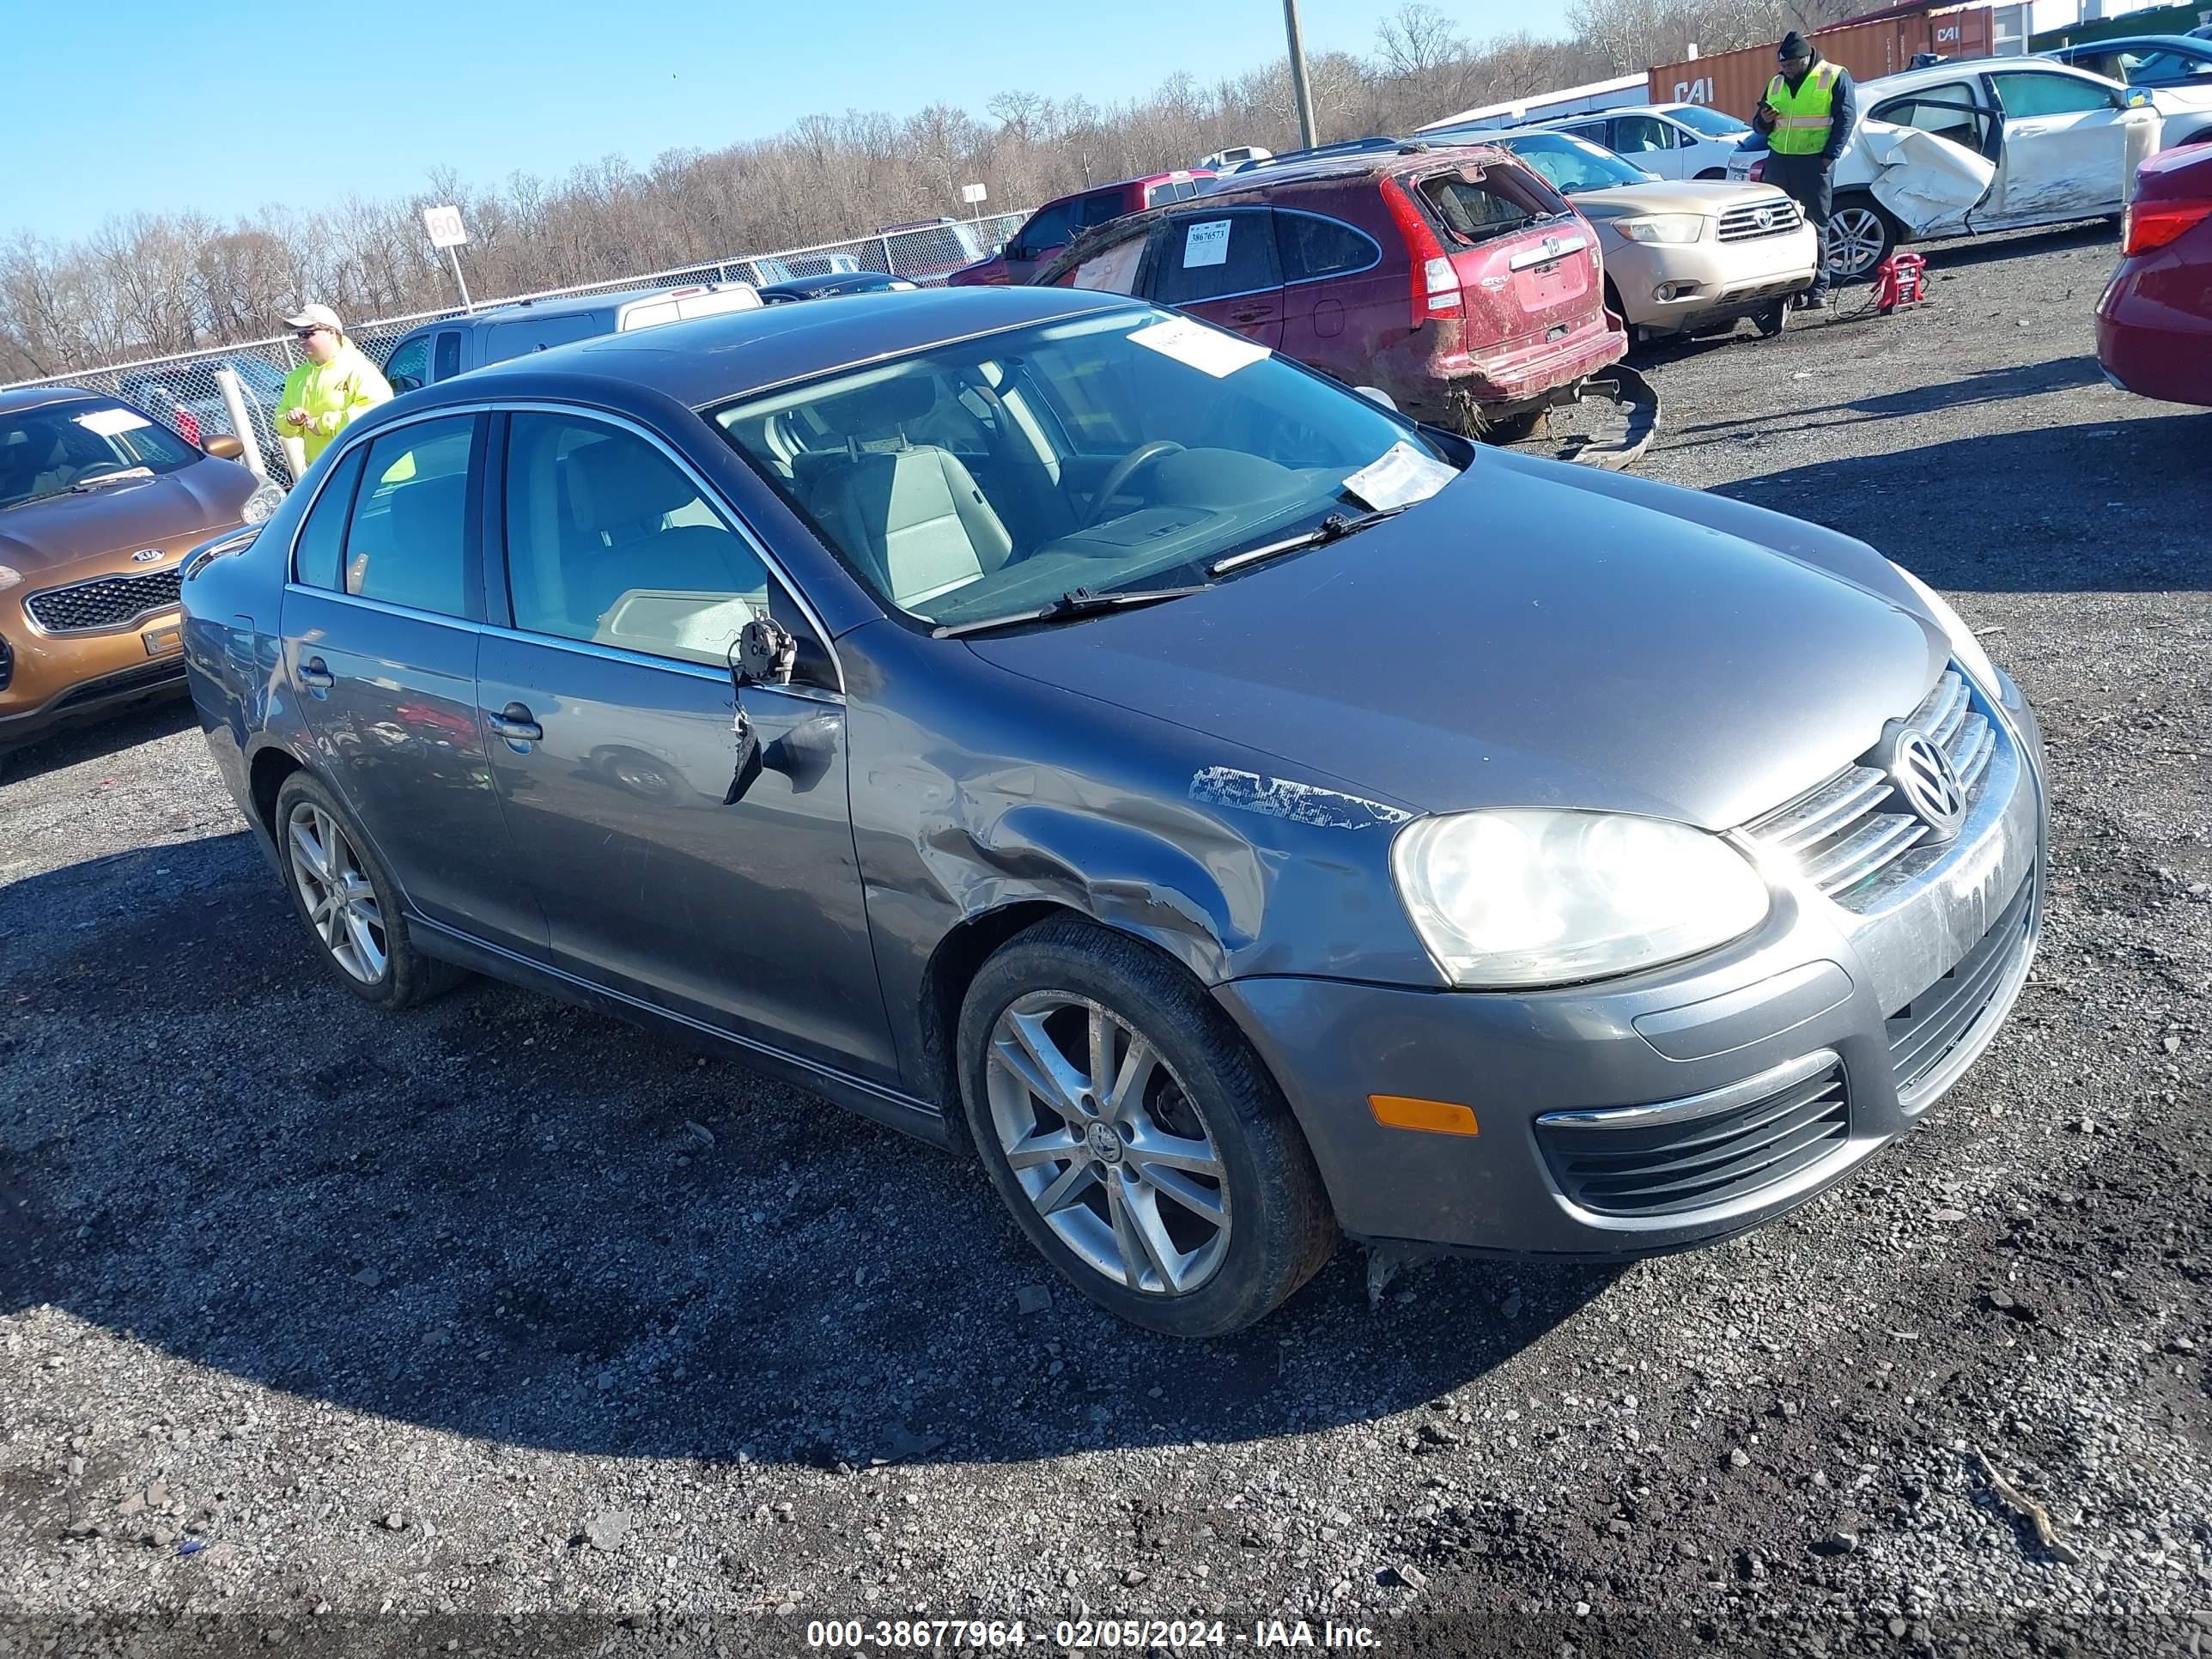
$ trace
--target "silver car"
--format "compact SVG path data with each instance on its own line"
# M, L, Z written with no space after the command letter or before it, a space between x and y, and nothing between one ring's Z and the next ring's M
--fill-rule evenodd
M1102 1307L1166 1333L1219 1334L1265 1316L1319 1267L1340 1235L1489 1252L1625 1255L1717 1239L1790 1211L1921 1121L1991 1038L2029 971L2043 890L2045 795L2036 723L2021 696L1941 599L1861 542L1728 499L1471 446L1231 334L1117 295L988 287L750 312L551 349L395 400L343 434L263 529L204 549L183 585L190 684L216 759L337 986L397 1010L478 970L628 1015L979 1159L1023 1232Z

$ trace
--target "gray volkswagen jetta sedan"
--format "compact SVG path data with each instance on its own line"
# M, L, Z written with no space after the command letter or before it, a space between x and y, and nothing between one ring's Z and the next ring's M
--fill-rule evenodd
M1110 295L972 289L745 313L562 348L404 397L348 429L264 526L201 548L183 585L190 682L215 757L338 985L397 1010L482 971L702 1039L863 1114L976 1156L1034 1246L1103 1308L1162 1332L1220 1334L1262 1317L1316 1271L1337 1235L1482 1252L1613 1257L1715 1241L1790 1210L1915 1124L1990 1040L2027 975L2038 931L2046 820L2038 726L2020 693L1941 599L1863 543L1733 501L1467 445L1241 339Z

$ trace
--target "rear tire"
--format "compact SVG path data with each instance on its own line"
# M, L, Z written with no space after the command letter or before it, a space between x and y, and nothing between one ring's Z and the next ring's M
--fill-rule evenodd
M324 786L305 772L295 772L279 788L273 815L279 860L295 912L313 937L319 955L337 981L363 1000L393 1012L419 1004L450 990L467 976L464 969L420 951L411 942L397 887L351 817Z
M1337 1230L1311 1152L1273 1081L1227 1016L1179 966L1146 945L1079 919L1043 922L1018 935L986 961L964 997L957 1041L966 1124L993 1182L1031 1243L1082 1293L1107 1311L1158 1333L1198 1339L1241 1330L1272 1311L1316 1273L1332 1251Z

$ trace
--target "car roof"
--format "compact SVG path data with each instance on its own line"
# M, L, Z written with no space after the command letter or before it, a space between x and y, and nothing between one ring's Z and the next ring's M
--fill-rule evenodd
M647 286L634 289L496 302L481 307L471 313L449 316L427 321L409 331L410 335L441 329L494 324L523 318L586 314L617 307L640 299L666 296L675 291L674 288Z
M109 393L96 389L63 384L46 384L0 391L0 415L12 414L50 404L82 398L98 398L108 401L120 401Z
M1510 154L1489 141L1492 135L1486 132L1469 143L1432 143L1425 139L1401 141L1390 149L1372 148L1355 152L1291 161L1288 164L1259 163L1229 176L1227 183L1188 203L1169 204L1169 210L1222 204L1237 197L1249 197L1289 185L1394 176L1423 170L1436 164L1437 158L1460 152L1489 149L1500 160L1510 160Z
M2195 55L2212 52L2212 41L2180 34L2163 33L2107 37L2053 49L2053 52L2084 53L2146 46L2166 50L2179 50Z
M2102 83L2103 78L2075 66L2048 58L2032 56L2009 55L1954 59L1915 70L1905 70L1860 83L1858 90L1863 96L1871 94L1886 96L1954 79L1962 73L1978 73L1994 69L2027 69L2044 72L2081 76Z
M476 370L408 395L412 406L582 392L602 396L610 380L634 384L696 409L781 385L1009 328L1121 308L1150 309L1118 295L1054 288L983 286L915 290L896 305L784 305L745 310L574 343Z

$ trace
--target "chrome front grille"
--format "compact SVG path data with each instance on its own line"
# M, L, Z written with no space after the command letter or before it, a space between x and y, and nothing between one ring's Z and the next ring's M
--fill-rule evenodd
M1929 835L1929 825L1903 801L1884 771L1867 763L1845 767L1806 793L1745 826L1768 853L1793 860L1819 891L1846 904L1873 879L1912 852ZM1947 669L1923 703L1909 716L1905 724L1931 738L1948 757L1971 809L1982 791L1996 745L1996 732L1966 680L1954 669Z
M146 574L101 577L33 593L24 600L24 608L33 622L45 632L58 634L124 628L149 616L179 605L180 569L173 566Z
M1778 195L1768 200L1729 210L1721 217L1717 234L1723 242L1747 240L1787 234L1797 230L1802 222L1802 214L1796 203L1787 197ZM1761 222L1760 215L1765 215L1765 222Z

